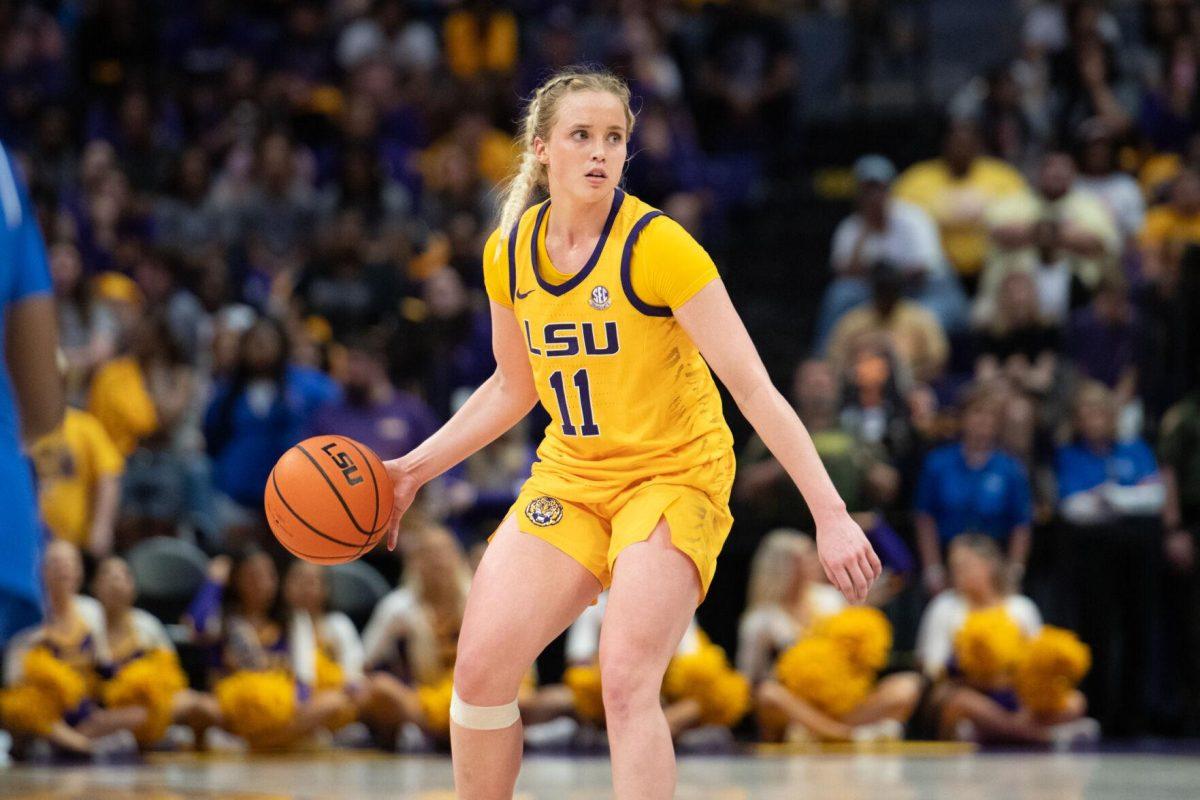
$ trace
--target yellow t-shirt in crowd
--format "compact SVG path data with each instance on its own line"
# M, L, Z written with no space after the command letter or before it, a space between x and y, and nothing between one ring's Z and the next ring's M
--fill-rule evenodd
M615 192L607 223L591 258L578 273L568 276L554 268L544 245L551 207L548 201L528 210L506 240L494 232L484 249L485 283L490 299L512 309L525 340L539 399L552 419L540 448L535 473L549 471L600 486L627 486L641 479L686 471L731 455L732 438L723 416L720 397L708 367L694 343L674 318L673 312L719 275L710 257L680 225L633 196Z
M43 520L54 535L81 547L86 545L93 519L96 485L102 478L119 475L124 470L124 459L96 417L82 410L68 408L63 421L58 429L37 441L30 450L39 480L39 500Z
M1172 246L1183 246L1191 244L1200 244L1200 214L1187 215L1181 214L1170 205L1160 205L1152 208L1147 212L1143 229L1140 235L1140 241L1143 246L1153 247Z
M159 423L156 408L148 391L142 370L134 358L125 357L111 361L100 367L94 376L89 396L88 409L101 423L122 455L128 456L135 450L140 440L157 431Z
M930 213L939 226L943 247L949 260L959 274L969 276L977 274L981 269L989 248L989 231L985 216L994 201L1025 189L1027 184L1018 171L1001 160L988 157L979 157L962 178L955 177L942 159L935 159L913 165L899 177L893 187L894 196L920 206Z

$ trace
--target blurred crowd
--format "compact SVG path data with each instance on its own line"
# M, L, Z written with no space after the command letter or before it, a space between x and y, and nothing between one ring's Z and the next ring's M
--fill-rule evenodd
M640 105L625 188L675 218L717 254L738 248L736 225L774 187L795 179L805 63L793 26L819 16L847 26L844 94L860 100L879 68L911 52L912 8L941 2L465 0L200 0L194 4L49 1L0 3L0 139L24 171L48 247L70 403L62 429L32 449L47 535L84 553L78 576L67 548L58 552L59 610L48 576L48 626L73 631L72 600L86 581L125 577L117 557L158 536L188 542L216 560L181 641L204 652L234 649L243 667L296 646L274 570L319 584L306 568L287 565L264 523L261 488L278 455L310 433L340 433L367 444L386 460L406 453L448 417L493 368L479 254L495 218L495 190L516 163L512 131L523 98L555 67L600 63L628 78ZM1191 0L1011 0L1022 23L1007 59L971 79L944 102L911 110L945 120L926 160L902 164L911 142L853 162L854 209L833 231L796 228L830 240L827 263L791 264L785 252L756 270L821 273L827 289L812 317L771 333L808 353L789 376L791 396L837 486L886 562L874 597L896 633L890 672L858 710L816 718L767 678L771 661L819 617L836 612L797 532L813 528L800 495L757 438L742 436L732 538L777 555L714 587L709 632L754 685L756 699L817 739L896 734L884 721L924 719L926 735L1049 742L1053 726L1084 716L1081 696L1038 729L997 691L932 697L928 684L958 672L949 644L970 610L1009 602L1025 636L1036 636L1043 620L1077 631L1095 662L1083 686L1092 714L1112 735L1200 731L1200 587L1195 540L1200 524L1200 220L1200 7ZM310 730L353 712L390 737L429 711L409 689L446 668L469 574L465 553L494 529L528 472L543 422L536 414L429 488L406 519L401 554L371 553L363 559L389 582L410 583L387 653L340 663L357 688L311 710ZM247 560L262 597L220 600ZM528 720L550 719L573 702L555 683ZM200 696L178 718L203 729L221 714ZM422 653L379 680L367 669L400 658L399 639ZM331 623L342 643L359 635L350 621ZM734 295L753 329L756 297ZM428 548L433 565L422 582L414 571ZM242 614L252 624L206 626ZM317 620L323 600L301 608Z

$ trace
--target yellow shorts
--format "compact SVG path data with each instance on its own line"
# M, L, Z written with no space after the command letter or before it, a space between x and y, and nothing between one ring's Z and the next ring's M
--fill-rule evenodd
M508 514L516 519L521 531L545 540L577 561L594 575L606 590L611 584L613 567L619 554L627 546L647 539L661 518L668 522L672 544L695 563L704 600L715 572L717 557L728 535L733 520L728 503L734 470L734 460L731 452L707 464L675 474L645 478L629 483L607 486L579 479L537 464Z

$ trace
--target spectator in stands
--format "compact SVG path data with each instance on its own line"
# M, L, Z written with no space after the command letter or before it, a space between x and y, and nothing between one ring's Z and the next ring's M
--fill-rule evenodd
M1154 150L1182 152L1187 146L1188 141L1195 132L1200 106L1197 101L1198 59L1196 37L1178 32L1172 34L1157 79L1157 85L1144 95L1138 120L1140 131Z
M346 340L342 399L319 409L310 421L310 435L337 434L351 438L367 446L385 460L397 458L414 448L437 429L438 421L430 408L418 397L393 386L387 375L385 352L378 335L365 334Z
M42 519L55 537L68 541L98 559L108 555L112 549L121 491L121 475L124 468L124 458L98 420L86 411L68 407L63 422L56 431L38 440L31 450L38 477L38 488Z
M988 215L996 201L1025 189L1025 181L1017 171L1002 161L981 154L982 144L978 127L970 121L956 120L950 122L939 158L915 164L900 175L892 190L896 197L924 208L938 225L944 252L970 294L983 267L989 244Z
M1162 518L1165 533L1164 547L1169 573L1166 583L1165 612L1167 617L1166 628L1174 633L1168 644L1173 664L1173 678L1181 684L1183 699L1183 714L1193 719L1200 717L1200 583L1197 559L1197 538L1200 534L1200 391L1193 391L1165 414L1161 425L1158 456L1165 493Z
M1086 382L1078 389L1074 417L1076 441L1059 449L1055 464L1059 490L1059 512L1065 523L1056 534L1052 557L1055 585L1062 588L1063 616L1093 650L1094 669L1083 686L1098 720L1116 736L1142 729L1150 695L1162 679L1154 641L1159 612L1162 553L1161 513L1166 495L1153 452L1143 440L1119 441L1116 436L1118 406L1113 392L1098 382Z
M1178 281L1183 252L1189 246L1200 245L1200 173L1189 169L1180 173L1171 184L1168 202L1153 207L1147 214L1140 238L1143 274L1150 279L1173 287Z
M1119 230L1112 216L1095 196L1075 187L1076 171L1072 157L1064 152L1050 152L1043 158L1039 168L1035 191L1019 193L994 206L987 217L996 251L988 264L988 273L998 273L992 280L998 281L1003 274L1013 269L1011 262L1029 258L1036 247L1039 221L1052 220L1058 225L1057 243L1069 262L1073 273L1088 287L1094 289L1102 277L1114 270L1121 242Z
M164 194L154 203L152 214L154 233L153 240L156 245L171 253L183 258L193 258L196 250L218 246L231 238L234 221L230 215L220 211L212 195L210 167L207 155L201 147L191 147L183 152L175 167L174 185L170 194Z
M107 675L113 675L132 661L159 651L176 652L175 645L163 624L147 611L134 607L137 591L133 576L125 559L111 555L99 563L92 584L93 594L103 610L103 649L106 660L104 670ZM171 722L191 727L195 749L203 749L205 744L204 734L208 728L221 723L221 711L213 695L184 687L173 695L171 705Z
M341 691L315 691L315 674L308 673L302 658L310 653L314 644L289 624L280 590L278 572L272 559L264 552L252 548L244 550L235 560L223 555L213 560L208 577L187 611L196 642L208 649L212 680L241 672L282 670L303 684L308 678L307 690L297 699L295 715L285 728L271 731L255 742L259 746L277 748L293 746L309 734L351 714L353 705Z
M1038 313L1047 324L1061 328L1065 326L1073 310L1086 303L1092 294L1072 268L1072 263L1062 243L1062 226L1057 219L1045 218L1036 223L1032 246L1002 259L993 259L985 270L971 312L973 326L979 329L985 329L995 324L997 312L997 296L1004 279L1015 273L1026 273L1033 278L1037 299Z
M66 359L66 382L69 399L76 403L83 403L85 389L95 369L115 355L118 335L118 324L111 311L95 297L84 271L78 250L71 243L63 242L50 247L50 273L53 280L60 346Z
M1006 275L999 286L996 308L989 325L977 333L978 353L975 368L975 379L985 384L1001 376L1021 391L1043 396L1049 393L1058 374L1058 354L1060 350L1061 328L1048 323L1041 317L1035 280L1029 273L1017 271Z
M221 510L222 527L228 535L230 526L254 526L262 512L262 488L274 463L287 449L300 440L311 410L303 394L302 377L288 365L288 344L283 327L274 320L263 318L254 323L241 337L238 359L231 375L216 384L204 418L204 431L208 453L213 460L215 486L225 497Z
M9 687L19 683L24 673L26 655L35 650L43 650L84 676L96 676L99 669L107 664L108 654L105 644L103 608L95 599L80 594L84 578L82 559L77 548L66 540L56 540L47 547L41 569L46 601L45 620L38 626L25 630L10 641L5 652L5 685ZM94 679L92 687L75 707L65 709L63 717L54 722L46 737L54 746L68 753L88 755L123 752L127 755L137 750L137 742L130 733L146 721L146 710L139 706L110 709L99 708L94 689L98 682Z
M422 384L426 389L428 402L440 418L447 418L460 401L460 394L465 389L472 389L482 383L494 367L490 341L488 314L467 291L458 273L450 267L441 267L426 280L422 293L424 302L423 314L412 326L401 332L398 342L391 349L395 358L403 359L405 353L419 353L422 359Z
M1002 607L1028 638L1036 635L1042 627L1041 613L1029 598L1013 592L1006 573L1004 559L993 538L977 534L964 534L954 539L948 549L953 589L943 592L930 603L921 620L916 649L917 662L928 678L936 682L928 703L936 718L927 721L941 739L1037 744L1066 743L1080 739L1094 740L1100 731L1094 720L1084 718L1088 702L1080 691L1071 691L1066 707L1058 714L1042 719L1023 709L1010 687L972 686L965 680L955 659L955 637L970 612Z
M859 340L881 334L885 335L893 351L906 372L918 381L932 383L941 376L949 356L949 346L943 329L934 315L916 303L902 296L904 279L900 269L893 263L882 259L870 267L871 295L870 303L846 313L833 329L828 346L828 357L840 370L850 363L850 355Z
M446 63L453 75L462 80L508 76L516 69L519 52L519 41L517 19L513 12L494 0L470 0L463 3L446 17L442 30Z
M879 459L879 449L871 447L841 428L839 421L840 386L837 376L828 362L812 359L801 363L796 370L793 385L793 401L836 487L852 513L864 512L876 507L890 504L897 496L901 477L893 466ZM733 496L751 508L757 522L767 527L789 524L809 527L805 521L811 519L804 501L777 460L772 457L760 438L752 436L739 457L739 468Z
M1116 141L1112 133L1101 125L1091 124L1084 126L1080 132L1079 174L1075 183L1075 188L1092 194L1103 203L1117 224L1122 243L1122 249L1141 232L1145 220L1146 210L1145 200L1137 181L1119 167Z
M889 190L896 171L889 160L876 154L859 158L854 168L857 185L857 212L842 221L834 233L831 260L835 276L824 297L815 336L822 341L845 312L870 299L869 271L872 265L883 259L894 264L902 271L905 296L917 302L936 315L945 330L951 333L965 325L966 299L942 252L936 226L925 210L905 201L889 197Z
M916 469L910 462L918 445L919 427L912 409L920 404L915 401L919 391L912 386L911 375L900 365L888 340L882 334L864 338L857 342L840 374L843 391L839 421L840 427L869 449L873 459L895 466L903 475ZM899 496L906 497L911 493L905 488L907 481L903 481Z
M1115 391L1119 407L1124 408L1134 399L1139 383L1139 354L1141 343L1141 322L1129 298L1127 286L1121 278L1111 277L1101 282L1091 303L1072 313L1065 335L1066 350L1075 367L1084 376L1099 381Z
M917 539L927 589L932 595L941 592L947 585L943 557L949 542L963 532L976 532L989 536L1006 549L1005 575L1016 587L1023 576L1031 545L1031 490L1027 474L1016 460L997 448L1004 399L992 386L978 385L969 391L961 404L961 434L958 440L934 450L927 456L919 478L915 499Z
M398 680L387 684L389 698L378 712L377 735L387 742L394 742L406 723L413 723L430 735L437 735L416 696L418 687L439 685L452 674L471 575L464 552L454 536L444 529L430 527L406 534L408 544L407 561L401 585L378 604L363 633L366 669L387 671Z
M641 110L632 140L635 156L630 158L625 177L628 191L651 205L660 208L695 236L700 234L703 215L709 205L704 184L703 158L695 138L694 126L685 109L654 102Z
M823 581L812 538L793 529L780 528L769 532L758 545L751 565L746 608L740 620L737 659L738 670L756 686L769 678L775 660L787 647L799 638L819 619L833 614L845 607L845 600Z
M830 716L785 689L773 676L774 663L780 654L799 639L814 623L845 608L844 599L827 591L832 588L821 580L821 569L812 538L791 529L779 529L769 533L759 545L752 563L747 607L739 623L737 668L755 687L764 734L770 738L814 738L827 741L870 741L902 738L903 725L916 706L922 684L914 673L893 674L883 679L861 703L841 718ZM771 714L785 718L784 729L767 730L766 717Z
M1081 386L1076 395L1074 424L1077 441L1058 450L1056 461L1061 513L1070 522L1077 525L1104 524L1124 516L1156 515L1162 510L1165 497L1153 450L1141 439L1125 442L1117 441L1117 407L1115 394L1098 382L1089 382Z

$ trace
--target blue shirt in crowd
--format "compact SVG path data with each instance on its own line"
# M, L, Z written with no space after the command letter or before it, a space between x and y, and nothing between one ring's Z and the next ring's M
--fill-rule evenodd
M1059 448L1056 457L1056 474L1060 498L1065 498L1076 493L1090 490L1107 482L1112 482L1122 486L1133 486L1156 475L1158 471L1156 460L1151 449L1144 441L1138 439L1133 441L1116 443L1106 452L1097 452L1084 443L1077 443Z
M964 532L983 533L1004 542L1015 527L1030 523L1032 516L1032 504L1029 480L1022 465L1012 457L1000 451L994 451L982 466L974 468L967 463L961 443L954 443L934 450L926 457L918 483L915 504L916 510L930 515L935 521L940 540L945 543Z
M38 579L38 556L41 534L37 512L36 497L30 465L22 453L18 411L11 381L6 366L0 365L0 506L4 515L0 527L3 556L0 560L0 644L22 627L34 624L40 619L40 583ZM4 352L4 336L8 306L52 291L45 249L32 205L7 152L0 145L0 355Z

